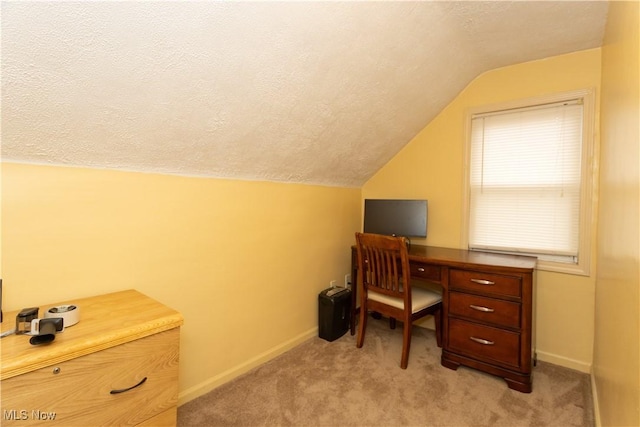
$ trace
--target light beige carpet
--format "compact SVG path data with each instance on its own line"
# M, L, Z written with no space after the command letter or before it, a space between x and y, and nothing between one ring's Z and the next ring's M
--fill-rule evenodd
M456 371L440 366L440 350L436 345L433 331L414 327L408 369L402 370L399 366L401 350L401 322L396 330L389 330L387 321L370 319L364 346L360 349L355 348L355 338L348 334L333 342L313 338L273 360L199 398L190 401L178 409L178 426L594 426L594 420L589 375L541 362L534 368L533 391L530 395L510 390L502 379L462 367Z

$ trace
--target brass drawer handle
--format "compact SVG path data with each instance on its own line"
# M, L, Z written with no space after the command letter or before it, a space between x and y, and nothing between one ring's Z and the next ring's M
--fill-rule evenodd
M112 390L111 389L110 394L117 394L126 392L140 386L146 382L147 378L148 377L144 377L140 382L133 386L127 388L121 389Z
M483 285L494 285L495 283L495 282L487 280L481 279L470 279L472 282Z
M473 309L478 311L490 313L490 312L494 312L494 309L487 307L470 304L470 306L469 307Z
M417 270L420 272L425 272L425 269L423 267L419 267Z
M471 336L470 339L475 342L485 345L493 345L496 344L492 341L487 340Z

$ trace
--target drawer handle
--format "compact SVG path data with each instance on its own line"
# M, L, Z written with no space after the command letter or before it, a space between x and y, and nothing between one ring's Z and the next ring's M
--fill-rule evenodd
M470 308L471 308L478 311L490 313L490 312L494 312L494 309L487 307L470 304Z
M148 377L144 377L139 383L128 388L112 390L111 389L110 394L117 394L126 392L140 386L146 382L147 378Z
M486 285L494 285L495 283L495 282L487 280L481 279L469 279L473 282L477 284Z
M423 267L419 267L417 270L420 272L425 272L425 269Z
M471 336L470 339L475 342L485 345L493 345L496 344L492 341L487 340Z

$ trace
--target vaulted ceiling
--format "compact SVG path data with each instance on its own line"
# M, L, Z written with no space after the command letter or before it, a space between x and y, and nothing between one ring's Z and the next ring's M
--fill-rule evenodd
M424 1L264 2L191 1L1 2L2 46L2 160L33 163L93 167L176 174L359 187L389 160L424 127L473 79L489 69L601 46L608 4L601 1Z

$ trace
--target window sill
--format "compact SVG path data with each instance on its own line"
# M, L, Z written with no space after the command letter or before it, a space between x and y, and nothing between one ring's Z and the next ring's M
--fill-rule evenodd
M475 248L469 250L481 252L516 255L537 257L536 270L583 276L590 276L589 262L583 259L582 263L562 262L554 261L547 259L540 259L540 257L545 255L537 255L533 253L523 253L504 251L495 251L484 249Z
M540 260L538 260L536 267L537 270L547 271L551 272L584 276L590 276L589 266L585 265L568 263L563 263Z

